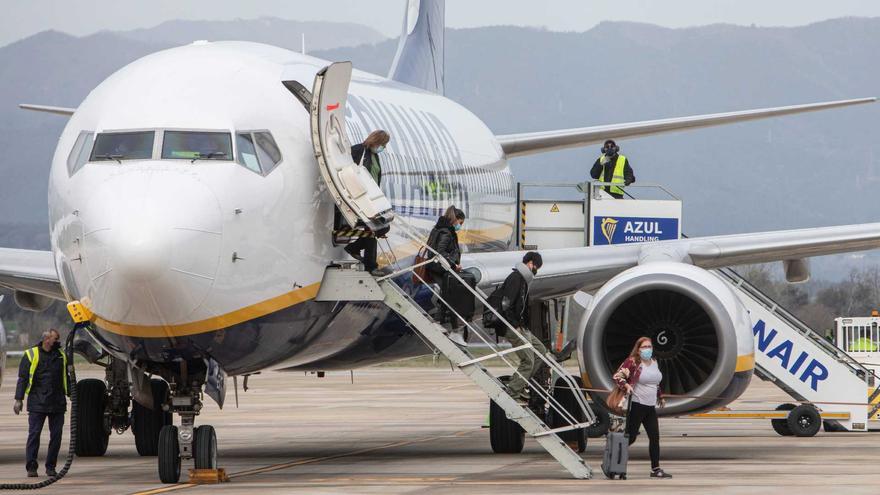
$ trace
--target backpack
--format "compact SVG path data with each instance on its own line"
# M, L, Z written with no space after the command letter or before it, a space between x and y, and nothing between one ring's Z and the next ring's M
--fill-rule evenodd
M487 299L488 306L493 308L503 317L507 320L507 312L511 304L510 300L504 297L504 291L507 281L505 279L505 283L494 291ZM505 337L508 329L507 323L500 319L488 307L484 307L483 318L483 328L493 328L497 337Z

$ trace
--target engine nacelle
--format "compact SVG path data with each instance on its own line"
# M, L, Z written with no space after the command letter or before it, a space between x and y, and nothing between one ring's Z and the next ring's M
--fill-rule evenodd
M590 388L611 389L614 384L611 377L630 352L638 337L647 336L653 339L654 353L663 374L662 389L665 394L690 396L686 398L668 398L666 407L657 411L663 414L683 414L718 408L736 399L747 387L754 370L754 342L748 312L729 286L715 275L703 269L679 262L650 262L625 271L606 283L595 295L581 320L578 347L581 369L585 385Z

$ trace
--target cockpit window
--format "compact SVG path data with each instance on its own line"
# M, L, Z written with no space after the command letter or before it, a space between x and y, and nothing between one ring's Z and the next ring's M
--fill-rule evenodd
M262 174L252 136L250 133L237 133L236 142L238 150L238 161L247 168L259 174Z
M90 159L90 161L95 161L148 159L152 158L153 143L155 131L140 131L138 132L125 132L103 133L97 135Z
M69 175L73 175L77 171L87 162L92 149L94 138L94 132L88 131L81 131L69 155L67 163L68 167Z
M163 141L161 159L215 160L232 160L232 151L231 134L222 132L180 131L165 131Z
M262 131L255 131L253 132L241 132L236 134L236 142L238 150L238 162L252 171L266 175L274 169L282 159L280 151L270 132Z

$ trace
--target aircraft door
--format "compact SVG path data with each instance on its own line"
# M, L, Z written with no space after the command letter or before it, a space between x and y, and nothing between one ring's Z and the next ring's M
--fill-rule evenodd
M359 221L375 231L387 226L393 221L394 213L390 202L365 168L353 161L350 150L351 146L345 130L345 115L347 94L351 78L352 66L351 62L338 62L330 65L318 72L314 80L313 95L310 104L311 127L313 147L321 175L343 216L352 227Z

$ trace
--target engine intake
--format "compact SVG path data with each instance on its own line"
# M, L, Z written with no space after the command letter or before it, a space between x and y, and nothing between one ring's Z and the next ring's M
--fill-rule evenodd
M659 262L635 267L615 277L597 292L582 319L579 346L583 375L592 387L608 389L613 386L612 375L629 354L636 340L642 336L652 337L654 353L663 375L662 389L665 395L684 395L689 397L670 398L662 413L677 414L712 408L730 402L740 395L748 383L751 373L736 373L737 355L753 352L753 344L747 312L730 288L716 276L702 269L681 263Z

